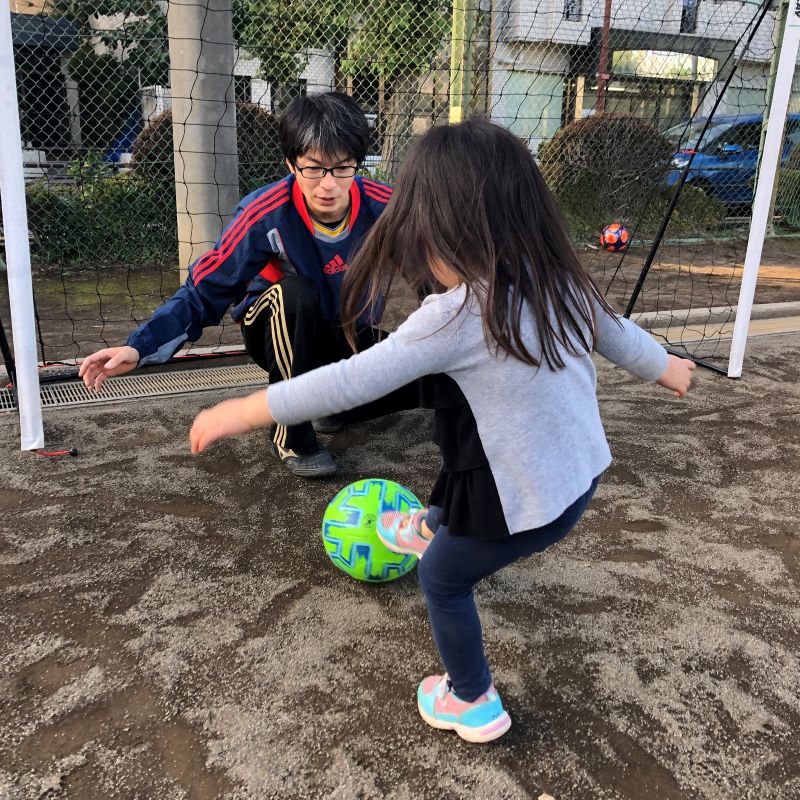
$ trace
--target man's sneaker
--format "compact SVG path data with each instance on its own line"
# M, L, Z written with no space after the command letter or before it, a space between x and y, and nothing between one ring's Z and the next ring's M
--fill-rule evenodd
M423 680L418 689L418 709L423 719L431 726L440 729L453 730L462 738L468 741L481 743L493 740L503 735L511 727L511 719L503 707L493 683L483 695L473 702L465 702L457 697L446 673L444 676L429 676Z
M270 446L273 456L282 461L289 471L300 477L317 478L333 475L337 469L335 461L329 452L325 448L318 445L316 449L302 453L289 449L282 448L271 440Z
M312 421L312 427L316 433L327 434L332 434L338 432L343 426L343 418L339 415L329 415L331 416L322 417Z
M380 515L377 521L376 530L379 539L391 551L402 554L410 554L422 558L433 537L433 533L428 528L425 522L427 509L422 509L414 513L392 512L386 512Z

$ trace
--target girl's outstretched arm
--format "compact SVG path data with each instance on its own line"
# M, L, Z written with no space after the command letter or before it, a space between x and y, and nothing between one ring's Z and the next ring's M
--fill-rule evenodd
M260 390L243 398L227 400L201 412L197 416L190 431L191 452L195 454L200 453L216 440L246 433L256 428L267 427L275 422L268 407L267 390Z
M672 391L675 397L684 397L691 387L692 374L696 366L693 361L670 354L647 333L630 320L617 316L612 316L596 305L595 310L597 321L597 334L595 345L597 352L607 359L644 380L654 380L660 385Z
M375 400L424 375L443 372L459 358L460 351L456 344L458 328L455 319L463 305L464 293L432 295L390 336L351 357L276 383L266 392L262 390L244 398L226 401L198 414L190 433L191 453L201 453L208 445L220 438L237 435L274 424L292 425L348 410Z

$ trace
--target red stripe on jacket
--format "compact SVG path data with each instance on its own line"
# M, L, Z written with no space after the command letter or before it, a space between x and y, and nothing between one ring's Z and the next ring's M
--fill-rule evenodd
M387 204L390 198L377 194L371 190L365 187L364 192L366 196L379 202L383 204Z
M195 267L192 275L195 285L217 269L230 255L243 238L250 228L266 214L274 210L288 201L288 191L283 193L279 192L264 201L260 198L249 206L241 218L243 224L233 226L226 234L221 242L220 247L209 252Z
M369 189L373 191L377 194L383 194L388 199L394 190L390 187L380 184L368 179L362 179L365 190Z
M217 255L225 248L226 242L237 235L243 225L246 225L250 216L261 207L263 203L268 202L273 199L283 191L286 187L285 181L281 183L258 198L239 216L229 229L224 232L218 249L210 251L202 256L193 266L193 272L198 273L203 271L214 258Z
M360 193L355 179L350 186L350 196L351 204L349 226L351 230L354 225L360 209L361 199Z
M276 283L284 277L284 272L279 268L280 261L277 257L273 257L259 273L260 276L271 283Z

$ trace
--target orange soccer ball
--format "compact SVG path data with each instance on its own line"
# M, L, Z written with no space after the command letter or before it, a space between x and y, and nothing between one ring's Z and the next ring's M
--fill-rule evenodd
M621 224L617 223L613 223L604 227L600 235L600 244L606 250L613 252L619 252L625 250L630 241L630 234L627 228Z

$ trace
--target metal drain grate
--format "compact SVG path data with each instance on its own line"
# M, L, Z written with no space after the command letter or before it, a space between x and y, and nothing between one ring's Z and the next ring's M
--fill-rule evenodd
M222 389L255 386L267 386L267 375L257 365L240 365L238 366L209 368L119 377L106 381L100 394L88 391L82 381L70 381L40 386L41 407L60 407L126 401L146 397L159 397ZM13 395L9 389L1 389L0 394L0 411L8 411L16 408Z
M16 406L13 394L10 389L4 388L0 390L0 412L14 410Z

